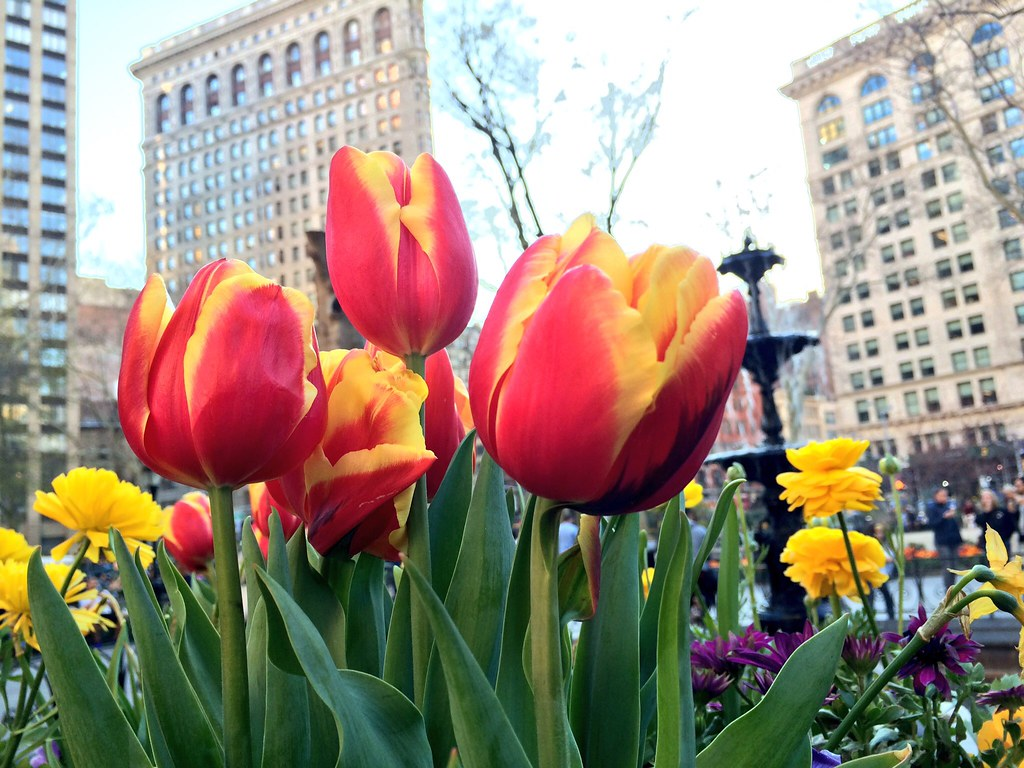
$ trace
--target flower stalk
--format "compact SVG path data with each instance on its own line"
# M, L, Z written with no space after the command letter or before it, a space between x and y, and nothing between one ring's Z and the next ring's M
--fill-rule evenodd
M839 511L837 515L852 573L857 592L865 611L871 631L873 636L877 638L879 634L875 618L873 606L870 602L863 586L850 540L849 533L843 512Z
M408 554L428 582L431 582L430 537L427 504L427 478L422 473L416 482L406 527L408 538ZM422 711L431 645L431 631L424 607L420 600L412 600L410 622L412 641L414 702ZM411 353L405 357L406 366L413 373L424 379L426 374L426 360L423 354ZM425 433L426 423L426 403L420 406L420 424Z

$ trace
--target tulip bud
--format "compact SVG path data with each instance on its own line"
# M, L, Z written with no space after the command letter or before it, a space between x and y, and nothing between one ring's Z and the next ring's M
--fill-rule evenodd
M887 454L879 461L878 466L880 474L888 476L895 476L901 469L899 461L891 455Z
M187 493L167 511L168 519L164 540L168 551L184 573L200 572L205 571L208 563L214 556L213 533L209 497L204 493L195 491Z
M729 482L740 479L746 479L746 473L744 468L739 462L733 462L726 471L726 477Z

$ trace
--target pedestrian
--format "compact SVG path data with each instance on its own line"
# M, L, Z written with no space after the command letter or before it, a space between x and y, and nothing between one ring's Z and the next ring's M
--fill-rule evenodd
M578 517L578 513L574 511L568 511L559 525L558 532L558 547L560 553L566 551L576 544L579 534Z
M1012 536L1017 530L1018 518L1016 510L1011 514L1006 506L1001 505L995 492L990 489L982 489L978 507L977 522L982 531L982 540L979 545L984 548L984 536L986 530L989 526L998 533L1007 549L1008 553L1012 552Z
M933 532L935 545L942 566L945 571L944 577L947 589L955 584L955 575L948 570L956 565L959 547L963 542L960 530L958 512L949 497L948 489L940 486L933 493L932 499L927 503L926 514L929 526Z
M874 590L868 583L868 600L873 600L873 594L876 590L881 594L887 613L888 618L892 620L896 619L896 610L890 586L892 578L896 575L896 569L894 559L886 547L887 537L885 526L880 523L875 523L872 532L875 538L882 544L885 551L886 562L883 571L890 579Z

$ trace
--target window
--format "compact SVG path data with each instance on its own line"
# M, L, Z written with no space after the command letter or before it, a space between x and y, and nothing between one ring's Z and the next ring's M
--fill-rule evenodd
M828 152L822 154L822 163L823 169L827 170L835 165L848 159L848 148L844 145Z
M895 260L895 247L891 245L883 247L880 252L882 263L893 263Z
M831 94L827 94L822 98L817 107L818 113L826 113L839 107L842 101L836 96Z
M1007 261L1016 261L1021 260L1024 256L1024 252L1022 249L1020 238L1013 238L1003 242L1003 246L1004 256Z
M1004 109L1003 112L1005 124L1007 128L1013 127L1024 122L1024 112L1018 107L1012 106Z
M1015 310L1017 321L1019 325L1024 325L1024 304L1016 305Z
M856 294L859 299L866 299L870 297L870 288L868 282L859 282L855 287Z
M910 223L909 209L901 209L896 212L894 217L896 226L899 229L908 227Z
M951 354L951 359L952 367L954 372L965 372L968 368L968 362L967 353L964 351L958 351Z
M922 183L922 188L926 190L934 187L938 184L935 170L930 170L922 173L921 177Z
M361 52L360 29L359 22L353 19L346 23L344 29L344 52L345 64L348 66L355 66L361 63Z
M999 129L998 112L993 112L982 117L981 119L982 135L988 135L997 132Z
M845 216L854 216L857 212L857 202L855 198L849 198L843 202L843 208ZM392 91L392 108L397 108L398 105L394 98L398 92L396 91Z
M932 99L938 90L938 83L935 79L921 83L917 83L913 84L911 90L912 102L915 104L920 104L927 100Z
M826 195L833 195L836 191L835 180L831 177L827 177L829 178L824 179L822 183L823 193Z
M246 83L245 68L240 64L232 68L232 106L243 106L246 102Z
M909 300L910 311L912 316L919 316L923 315L925 311L923 298L920 297Z
M375 46L375 52L379 54L391 52L393 46L392 41L391 20L390 11L386 8L381 8L374 14L373 21L373 26Z
M923 131L929 128L945 121L947 117L945 110L940 107L932 107L921 113L918 113L916 117L916 127L918 131Z
M895 126L890 125L872 132L867 135L867 145L869 149L875 149L897 142L897 134Z
M983 316L979 315L968 317L968 325L971 335L979 335L985 333L985 328Z
M1005 229L1013 226L1018 223L1016 218L1009 210L1002 208L997 212L998 222L1000 229Z
M847 353L847 357L848 361L858 361L861 357L859 345L855 343L852 344L848 344L846 349Z
M924 161L930 159L933 155L930 143L928 140L917 142L916 147L916 153L919 161Z
M891 196L894 201L905 197L906 193L904 182L900 181L892 184L891 187Z
M959 180L959 172L956 162L952 162L942 166L941 171L944 182L949 182Z
M986 155L989 165L994 167L1006 161L1003 145L999 144L988 148L986 151Z
M828 206L826 210L826 220L831 223L839 221L840 216L839 212L839 208L837 204L833 204Z
M875 158L868 161L868 173L869 177L874 178L880 176L882 173L882 169L881 160Z
M997 403L997 399L994 378L983 378L978 381L982 403L988 405Z
M969 284L963 286L963 299L965 305L980 302L980 297L979 290L977 284Z
M904 276L905 284L909 287L915 287L920 284L919 270L916 267L905 270Z
M842 318L842 325L844 332L851 332L855 330L855 319L853 315L847 315Z
M854 185L852 171L848 170L845 170L840 173L840 188L843 190L851 189Z
M886 78L880 74L873 74L866 79L861 88L861 96L863 97L882 89L886 88L888 83Z
M958 339L963 337L963 328L961 320L953 320L946 323L947 334L949 339L952 340Z
M930 345L930 335L927 327L916 328L914 332L915 340L916 345L920 347Z
M989 349L986 345L981 347L977 347L972 350L972 354L975 367L982 368L986 368L991 366L991 358Z
M844 236L842 232L835 232L830 235L830 245L833 250L838 250L844 248Z
M889 216L882 216L877 219L876 224L876 231L878 235L889 233L892 229L891 220Z
M939 218L942 214L942 205L940 199L934 199L926 202L925 207L927 217L930 219Z
M915 391L906 391L903 396L906 415L909 417L915 417L920 415L920 401L918 393Z
M879 207L887 202L886 191L884 188L879 188L871 191L871 198L873 206Z
M907 332L899 332L894 335L895 346L897 351L903 351L910 348L909 335Z
M331 74L330 37L326 31L322 31L316 35L314 42L315 69L317 76L325 76Z
M967 240L969 236L965 222L955 223L951 228L952 238L954 243L960 243Z
M901 168L901 163L900 156L898 151L891 151L885 155L887 171L893 171Z
M948 195L946 199L948 209L950 213L958 212L962 210L964 205L964 198L961 192L957 191Z
M869 358L878 356L879 352L879 347L877 339L868 339L864 341L865 351L865 355Z
M870 406L868 400L857 400L855 406L857 414L857 421L860 423L866 423L870 421Z
M889 412L888 402L886 396L878 396L873 399L873 403L877 420L884 420L888 418Z
M957 384L957 390L959 401L961 407L972 407L974 404L973 388L970 382L961 382Z
M922 378L929 378L935 376L934 359L930 357L922 358L919 362L920 373Z
M874 368L869 371L869 376L872 386L881 386L884 384L882 368Z
M263 97L270 97L273 93L273 66L270 54L263 54L258 61L258 85L260 93Z
M988 103L1015 93L1015 83L1012 77L1006 77L995 82L984 86L979 89L979 97L982 103Z
M912 257L916 253L913 239L908 239L900 242L900 248L901 256L904 258Z
M1010 274L1010 281L1011 289L1015 292L1024 291L1024 271L1018 271Z
M946 247L949 242L949 235L945 228L931 231L931 239L932 247L936 249Z
M899 290L900 286L900 282L898 273L891 273L885 276L885 284L888 292L894 292Z
M873 310L863 310L860 315L863 328L869 328L874 327L875 323L873 314Z
M285 55L286 73L286 80L290 86L295 87L301 85L302 80L301 73L301 53L298 43L292 43L287 47Z
M215 75L210 75L206 81L206 112L207 116L216 116L220 114L219 91L219 78Z
M951 261L948 259L942 259L936 263L937 278L943 279L951 277L953 273Z
M981 25L975 31L971 40L971 45L978 45L994 38L1002 34L1003 30L1002 26L997 21L992 21Z
M194 99L194 89L190 84L182 87L180 94L180 121L182 125L189 125L195 122Z
M852 390L857 391L863 390L865 387L865 378L863 372L854 372L850 374L850 383Z
M940 295L943 308L948 309L955 308L958 304L955 289L951 288L942 291Z
M934 413L941 410L938 388L928 388L924 390L924 394L926 405L926 410L930 413Z
M914 379L914 372L913 365L910 361L900 363L899 368L900 377L901 381L909 381Z
M905 312L903 302L898 302L890 305L890 311L891 319L895 321L901 320L905 318Z
M171 126L170 116L171 104L171 100L169 94L161 94L157 100L157 120L158 132L162 133L170 130Z

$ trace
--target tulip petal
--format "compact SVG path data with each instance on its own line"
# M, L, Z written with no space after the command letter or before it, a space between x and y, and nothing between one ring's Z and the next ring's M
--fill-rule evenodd
M427 495L430 500L438 489L452 459L466 433L456 408L455 377L447 351L443 349L426 359L425 378L429 393L425 405L424 429L426 445L438 458L427 473Z
M685 334L693 320L693 314L703 308L711 297L717 295L717 281L710 261L698 258L697 253L681 247L671 248L655 245L630 261L637 274L636 289L639 309L655 340L659 360L664 360L671 343L677 340L677 333ZM687 301L680 301L678 286L683 284L699 286L700 290L688 290ZM692 269L702 273L700 282L686 279ZM705 274L710 271L710 280Z
M629 305L608 277L596 268L588 265L568 271L555 286L528 324L513 367L498 384L497 413L492 416L473 412L478 424L488 417L501 440L495 447L495 458L513 478L530 477L530 490L538 495L570 502L594 498L595 489L603 489L617 457L641 417L653 403L659 376L655 347L639 313ZM572 430L550 428L559 423L575 425Z
M183 378L197 454L206 477L217 484L238 486L247 482L271 479L302 462L322 435L323 415L303 431L306 445L294 445L288 454L281 451L295 429L323 398L318 396L318 385L309 380L318 362L312 339L312 307L298 291L281 287L252 272L223 282L209 294L184 353ZM231 388L223 387L224 380L235 382Z

